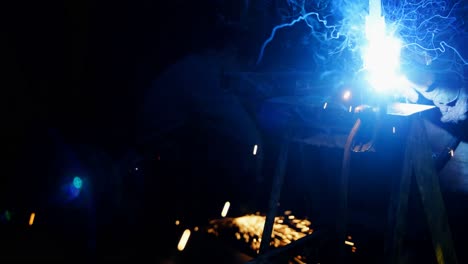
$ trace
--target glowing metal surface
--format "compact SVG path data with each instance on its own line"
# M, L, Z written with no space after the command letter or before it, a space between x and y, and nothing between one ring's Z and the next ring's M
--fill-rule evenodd
M401 103L392 103L387 106L387 114L391 115L404 116L408 116L434 108L436 107L432 105L413 104Z
M213 226L208 229L208 233L212 233L218 235L219 230L223 227L234 227L238 229L235 235L237 240L243 240L250 245L251 249L257 251L260 247L263 230L265 222L265 217L258 215L246 215L235 218L226 218L218 220L213 220L209 223ZM275 220L271 244L275 247L285 246L293 241L300 239L313 232L310 221L306 219L296 219L293 215L289 215L290 217L286 216L276 217Z

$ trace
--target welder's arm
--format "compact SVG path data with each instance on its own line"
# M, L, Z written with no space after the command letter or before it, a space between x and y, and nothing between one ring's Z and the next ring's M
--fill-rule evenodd
M452 76L452 78L448 77L444 79L433 75L435 74L425 73L414 76L410 81L414 89L425 98L432 101L440 110L442 115L441 120L443 122L448 122L457 123L466 119L468 110L468 93L461 80L456 80L456 77Z

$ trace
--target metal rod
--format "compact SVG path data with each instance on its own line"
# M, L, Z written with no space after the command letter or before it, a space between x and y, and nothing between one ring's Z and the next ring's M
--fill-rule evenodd
M277 209L282 187L284 181L284 177L286 169L289 145L287 136L283 141L281 146L276 169L273 183L272 188L269 205L269 210L267 214L263 231L261 244L260 249L260 254L264 254L268 249L270 245L271 237L273 231L275 218L277 214Z

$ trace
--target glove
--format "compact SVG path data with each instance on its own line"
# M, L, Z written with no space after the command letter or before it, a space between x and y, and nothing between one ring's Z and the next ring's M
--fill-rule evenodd
M468 97L467 93L464 89L460 89L460 92L454 106L452 106L444 104L438 104L435 102L436 106L438 106L442 114L441 121L444 122L459 123L457 122L462 121L467 118L468 106Z
M457 76L449 76L445 78L436 78L432 73L425 72L417 74L412 73L411 76L413 77L410 81L410 86L421 95L427 99L433 101L434 105L439 108L442 115L441 121L447 123L457 123L466 119L468 110L468 92L462 88L462 80L456 80ZM461 87L457 89L453 88L453 85ZM438 79L442 81L437 81Z

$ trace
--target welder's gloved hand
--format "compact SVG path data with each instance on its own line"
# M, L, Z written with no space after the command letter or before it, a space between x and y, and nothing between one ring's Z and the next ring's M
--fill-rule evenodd
M449 105L440 103L441 102L434 101L436 105L437 106L438 106L442 114L441 122L450 122L457 123L466 119L467 118L468 106L468 97L467 93L465 89L460 89L460 91L456 100L454 106Z
M457 123L466 119L467 118L468 104L468 95L466 89L463 87L464 83L458 75L452 74L452 76L449 74L442 76L436 76L435 74L428 72L422 72L416 73L412 72L408 78L411 83L413 89L427 99L432 101L440 110L442 115L441 120L443 122L448 122Z

